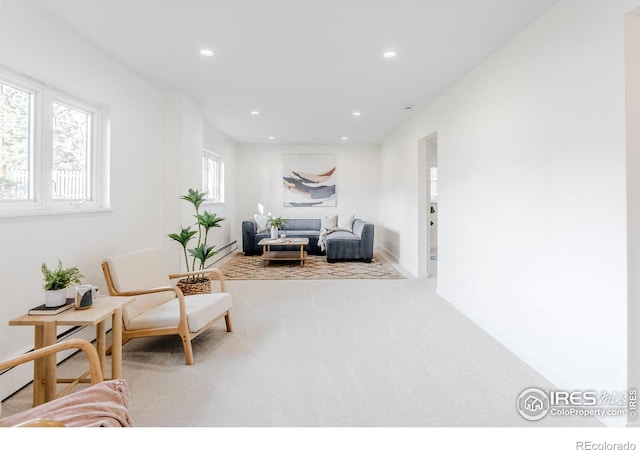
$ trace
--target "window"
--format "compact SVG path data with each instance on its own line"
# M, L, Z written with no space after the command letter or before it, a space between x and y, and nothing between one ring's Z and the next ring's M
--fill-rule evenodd
M52 174L53 200L91 200L93 195L91 181L92 127L92 113L62 103L54 102L52 119L53 145L53 166Z
M3 83L0 87L0 200L30 200L34 199L33 184L34 102L35 92L27 89L22 89Z
M430 170L430 184L431 202L433 203L437 203L438 199L438 168L436 167L431 167Z
M220 203L224 203L224 164L222 158L218 155L205 149L203 152L203 189L207 194L207 199L209 202Z
M102 108L76 99L25 77L0 69L0 214L50 212L56 210L87 210L107 207L106 148L102 140L106 135L106 114Z

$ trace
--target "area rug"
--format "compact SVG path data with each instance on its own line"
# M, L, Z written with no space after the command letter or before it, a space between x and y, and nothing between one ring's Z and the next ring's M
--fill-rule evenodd
M325 256L309 255L305 261L304 267L300 267L299 261L270 261L266 267L260 256L246 256L238 252L231 260L220 267L227 280L273 280L296 279L405 279L403 275L396 270L378 254L374 255L371 263L352 261L341 261L333 263L328 263Z

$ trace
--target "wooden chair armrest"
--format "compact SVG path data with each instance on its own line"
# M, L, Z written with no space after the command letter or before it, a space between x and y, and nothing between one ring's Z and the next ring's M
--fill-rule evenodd
M14 367L24 363L28 362L66 350L74 348L81 350L86 354L89 364L91 384L95 384L103 381L102 371L98 354L96 348L88 341L81 339L70 339L55 344L32 351L23 355L18 356L2 362L0 362L0 371Z
M129 291L116 291L111 295L120 296L135 296L162 292L169 291L175 292L178 297L181 293L180 289L175 286L163 286L160 287L148 289Z
M66 425L61 421L50 419L33 419L17 425L15 427L66 427Z
M141 290L127 291L120 292L115 290L115 288L111 289L111 295L132 297L155 293L168 292L173 292L178 300L179 304L180 320L180 326L186 329L188 328L187 319L187 313L185 299L183 292L176 286L163 286L155 288Z
M195 271L184 273L170 274L169 277L171 279L179 278L183 278L194 275L206 274L208 279L212 280L211 275L215 274L220 284L220 292L226 292L225 283L225 279L222 271L216 268L212 268L199 271Z
M182 278L194 275L207 274L209 275L215 273L220 279L220 277L224 278L222 273L219 269L215 268L209 268L211 269L207 269L198 271L194 271L183 273L170 274L169 279Z

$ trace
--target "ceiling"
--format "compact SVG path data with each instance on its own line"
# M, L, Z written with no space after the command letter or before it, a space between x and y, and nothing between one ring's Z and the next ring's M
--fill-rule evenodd
M329 144L341 143L376 144L480 63L558 0L241 0L32 0L37 4L162 90L187 94L200 104L207 120L238 143ZM382 53L393 48L397 53L396 58L385 58ZM204 47L215 54L207 58L198 53Z

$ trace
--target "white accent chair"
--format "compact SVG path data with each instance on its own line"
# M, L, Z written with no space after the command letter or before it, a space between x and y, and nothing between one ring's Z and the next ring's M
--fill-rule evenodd
M230 313L232 305L232 295L226 292L223 274L220 270L214 268L201 271L177 274L170 274L165 264L163 254L157 249L151 248L112 256L101 264L110 296L132 296L136 298L123 308L123 325L122 338L123 344L134 338L178 334L182 339L187 366L194 364L194 359L191 341L212 325L218 319L224 316L227 331L232 332ZM209 294L185 295L171 280L193 274L206 274L207 278L217 277L220 291Z

